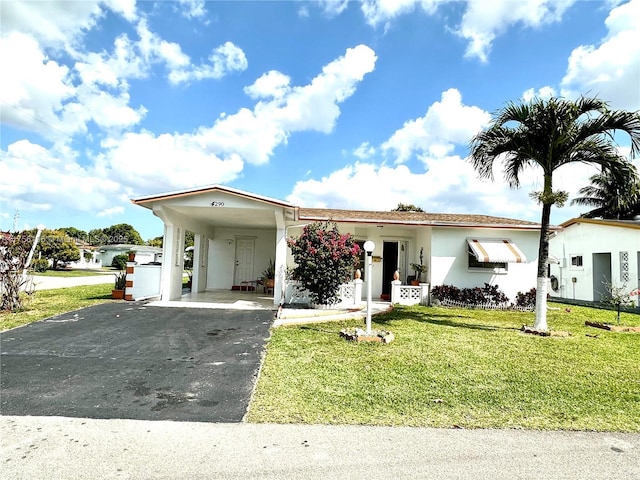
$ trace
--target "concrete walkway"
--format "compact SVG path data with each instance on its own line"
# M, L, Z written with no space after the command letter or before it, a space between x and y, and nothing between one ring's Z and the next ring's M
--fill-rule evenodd
M187 479L374 479L523 479L640 479L640 435L578 432L548 432L513 430L467 430L391 427L192 423L182 422L119 420L100 420L54 417L0 417L0 436L2 444L0 467L3 479Z

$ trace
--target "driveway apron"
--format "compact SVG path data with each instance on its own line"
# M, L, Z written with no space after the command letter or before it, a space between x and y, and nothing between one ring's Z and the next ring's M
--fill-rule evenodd
M0 380L0 415L36 415L73 417L218 422L240 422L246 412L273 316L270 310L235 310L149 307L139 302L120 302L98 305L47 319L0 334L1 371Z

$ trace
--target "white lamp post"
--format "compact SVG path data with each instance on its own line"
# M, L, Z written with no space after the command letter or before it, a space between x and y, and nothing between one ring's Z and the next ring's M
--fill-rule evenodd
M372 287L372 253L375 248L375 243L369 240L364 243L363 247L366 252L367 256L367 274L366 278L367 282L367 302L366 325L366 330L367 334L371 334L371 299L372 295L371 291Z

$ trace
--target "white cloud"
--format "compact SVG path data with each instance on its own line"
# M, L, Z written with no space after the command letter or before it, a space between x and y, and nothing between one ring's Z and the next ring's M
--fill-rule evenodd
M396 207L399 202L414 204L431 213L461 213L490 215L539 222L541 217L541 207L529 198L529 193L541 189L542 175L540 171L532 170L525 172L521 178L521 188L516 190L510 189L501 176L497 176L495 182L479 180L470 163L457 156L425 159L426 172L413 172L405 165L388 166L359 163L348 165L320 179L310 179L297 182L286 201L305 207L353 209L388 211ZM569 191L571 199L575 197L579 188L588 184L588 178L596 169L580 164L563 166L554 175L554 189ZM586 211L584 207L571 207L568 203L565 208L552 208L552 223L557 224L569 218L575 217Z
M376 148L371 145L367 142L363 142L362 144L353 151L353 156L354 155L362 160L372 157L376 152Z
M146 19L142 19L138 24L136 30L140 38L136 45L145 60L150 63L158 61L163 62L172 70L188 66L190 62L188 55L184 54L178 44L161 39L158 35L149 30Z
M361 8L366 21L369 25L375 27L381 24L385 24L385 28L389 28L389 22L401 15L411 13L415 9L416 5L420 5L424 11L430 14L435 13L438 3L444 3L445 0L363 0Z
M497 36L513 25L520 24L526 27L537 28L543 25L559 21L564 13L576 0L531 0L527 1L495 0L488 2L484 0L469 0L459 28L457 30L457 34L469 41L466 53L466 57L476 57L482 61L486 61L493 42Z
M185 17L190 19L197 18L203 18L207 13L204 0L178 0L181 7L181 14Z
M48 149L24 139L7 146L7 152L0 150L0 204L9 203L18 209L47 211L56 208L87 212L103 209L110 204L113 197L122 191L121 186L107 176L97 175L94 169L81 166L67 150Z
M272 70L259 77L252 85L245 87L244 92L253 99L268 98L281 98L290 91L290 79L288 76L276 71Z
M148 193L199 184L227 183L235 179L243 169L243 162L237 154L230 154L223 158L202 146L201 138L197 135L162 134L157 136L150 132L128 133L121 139L112 139L102 142L106 152L99 158L99 162L109 173L110 177L138 192Z
M529 102L535 98L548 99L556 95L555 89L549 86L545 86L537 90L537 91L533 88L528 89L523 93L522 98L525 102Z
M209 57L210 64L205 64L193 67L185 68L184 67L175 69L169 74L169 79L172 83L177 84L194 80L213 79L219 79L234 71L242 71L247 68L248 62L242 49L228 41L215 49Z
M517 24L521 24L526 27L537 28L543 25L561 20L563 13L577 0L532 0L524 1L502 0L468 0L465 5L465 10L459 26L452 29L458 35L468 41L466 56L486 62L493 42L497 37L510 27ZM440 6L447 3L460 3L449 0L364 0L361 5L361 9L367 24L373 27L384 25L385 30L389 29L393 20L403 15L412 14L418 6L427 16L436 14Z
M409 120L386 141L381 146L382 151L393 154L397 163L406 162L414 154L442 157L451 153L456 145L466 145L473 136L490 121L490 114L477 107L463 105L460 92L455 89L450 89L442 93L441 100L431 105L424 116L413 120Z
M276 146L285 142L291 132L312 130L327 133L331 132L340 113L339 105L354 93L357 86L367 73L373 71L376 59L374 52L368 46L360 45L346 50L345 55L327 64L317 76L307 85L290 87L288 77L277 72L270 72L260 78L245 90L252 96L269 96L274 98L258 102L253 110L242 108L236 114L221 116L211 128L201 128L198 132L204 145L211 151L221 153L237 153L246 161L253 164L262 164L267 162Z
M316 0L316 2L320 7L323 11L325 15L330 16L330 17L339 15L347 8L348 4L348 0Z
M0 63L4 71L0 78L0 100L11 108L3 107L3 122L16 127L31 129L47 136L68 133L70 129L59 120L58 113L63 107L63 103L74 96L74 89L71 81L69 69L65 65L60 65L43 54L38 44L32 37L17 33L13 33L0 39Z
M97 23L104 15L103 5L130 21L137 19L135 0L78 0L59 2L50 1L44 2L32 2L10 1L2 2L2 37L15 32L20 32L31 36L43 44L65 49L71 52L83 33L95 27Z
M136 6L136 0L104 0L103 4L105 4L114 12L119 14L127 20L127 21L132 22L136 21L138 17Z
M113 207L107 208L97 213L98 218L99 217L110 217L118 215L124 213L124 207L120 206L116 206L118 207Z
M561 83L567 96L576 96L580 94L596 96L611 103L613 108L635 111L640 109L640 0L634 0L612 9L605 23L609 32L598 46L590 45L583 45L575 49L570 56L566 74Z

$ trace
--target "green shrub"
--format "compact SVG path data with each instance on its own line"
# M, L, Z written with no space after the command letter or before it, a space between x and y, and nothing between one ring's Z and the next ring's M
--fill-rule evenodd
M122 254L114 256L112 261L111 266L119 270L125 270L127 262L128 262L128 255L126 254Z
M44 272L49 268L49 264L48 260L43 258L38 258L40 259L34 259L31 263L31 269L35 272Z

